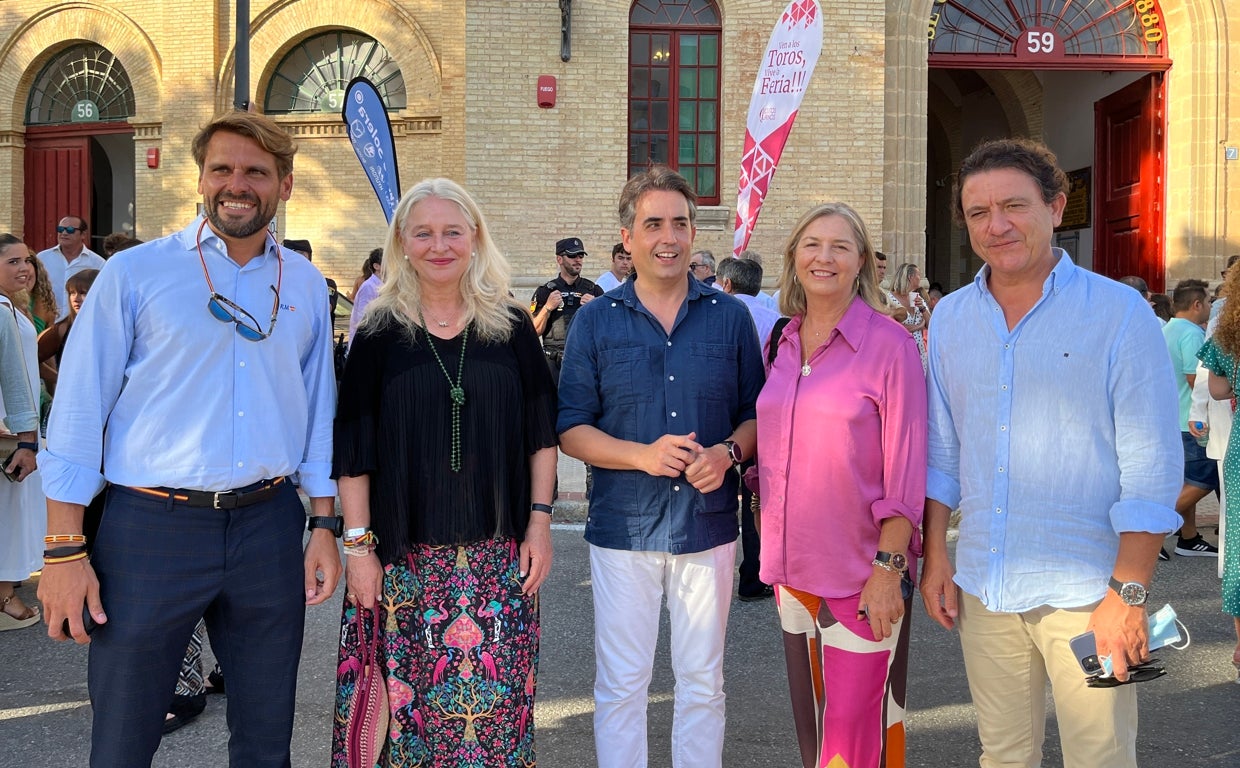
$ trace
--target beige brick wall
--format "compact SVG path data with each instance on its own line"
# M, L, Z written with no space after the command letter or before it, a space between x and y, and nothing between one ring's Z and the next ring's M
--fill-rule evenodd
M260 101L277 62L294 44L319 31L345 26L375 37L397 57L405 76L410 105L393 115L403 182L407 186L428 175L445 175L463 182L475 193L524 287L553 273L552 244L561 236L580 235L591 252L586 275L601 273L619 233L614 204L625 177L628 0L574 2L572 60L561 63L557 4L493 0L266 0L252 3L252 90ZM769 282L775 278L778 250L797 217L815 202L840 198L858 207L882 247L910 261L924 260L928 101L924 33L933 0L841 0L824 4L824 51L750 244L765 255ZM75 41L94 40L117 54L133 81L136 98L134 150L138 236L151 238L181 226L195 210L197 172L188 153L189 139L215 110L231 104L234 61L232 3L183 0L99 0L93 3L8 0L0 7L0 155L5 194L0 199L0 228L21 232L23 215L23 168L25 102L33 78L51 55ZM1215 1L1161 0L1175 64L1168 76L1167 280L1214 273L1229 253L1240 252L1240 161L1224 161L1224 147L1240 145L1240 94L1230 62L1240 61L1240 18L1221 16ZM386 224L334 116L280 118L300 142L293 199L279 213L282 232L314 241L317 263L346 288ZM698 246L729 253L743 127L758 60L785 0L718 0L723 20L721 188L723 227L699 231ZM1009 122L1039 135L1042 117L1036 73L985 74L1005 103ZM541 73L558 78L558 106L544 111L535 104L535 81ZM958 254L953 277L967 278L973 266L957 230L944 231L941 217L935 224ZM159 169L146 169L145 150L154 147L163 153ZM949 123L948 143L959 141L958 123Z
M561 236L580 235L591 253L584 273L595 275L607 268L611 245L619 239L616 202L625 179L627 63L629 3L615 0L573 6L571 61L560 62L559 10L551 4L521 4L493 0L471 4L468 24L469 78L466 182L480 198L500 242L529 283L554 273L553 244ZM857 207L877 234L882 230L883 183L884 7L862 0L831 4L824 13L826 38L816 74L773 181L750 245L765 256L769 283L773 282L783 241L800 214L820 200L842 199ZM751 90L770 33L786 2L720 2L723 20L721 205L728 225L721 229L699 231L696 245L721 255L730 253L739 163ZM534 94L539 74L556 76L558 93L555 109L538 109Z

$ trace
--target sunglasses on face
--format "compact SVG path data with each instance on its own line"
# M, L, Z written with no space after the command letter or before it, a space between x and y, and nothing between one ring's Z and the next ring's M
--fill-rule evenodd
M72 234L76 232L82 231L86 228L82 227L62 226L56 226L56 232L60 234Z

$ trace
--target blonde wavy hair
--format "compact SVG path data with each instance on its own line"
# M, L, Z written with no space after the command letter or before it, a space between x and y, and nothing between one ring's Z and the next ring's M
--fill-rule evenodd
M866 304L882 314L891 315L892 310L879 284L875 262L875 250L864 222L858 213L850 206L841 202L832 202L818 205L806 212L796 224L785 244L782 254L782 269L778 284L780 314L790 317L802 315L806 312L806 299L804 289L796 277L795 268L795 255L800 240L809 226L818 219L828 216L839 216L849 224L862 261L858 278L857 292Z
M422 288L419 276L405 256L401 239L411 211L420 202L430 197L456 203L472 230L474 248L470 262L460 280L459 289L466 308L465 322L473 322L475 336L485 341L506 342L512 333L512 309L525 309L510 296L510 266L491 238L488 227L476 202L462 186L447 178L424 179L404 193L394 212L385 241L383 260L383 283L377 296L367 307L361 327L380 327L389 323L399 326L416 342L420 328L417 319L422 300Z

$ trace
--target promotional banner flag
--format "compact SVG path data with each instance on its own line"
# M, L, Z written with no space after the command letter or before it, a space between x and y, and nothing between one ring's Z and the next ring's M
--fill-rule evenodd
M770 183L791 130L822 47L822 19L817 0L793 0L784 10L772 34L756 78L748 114L740 174L734 241L734 255L738 255L747 247Z
M375 86L363 77L356 77L348 84L342 117L348 129L349 140L375 192L384 211L386 219L390 222L400 197L399 177L390 121L383 101Z

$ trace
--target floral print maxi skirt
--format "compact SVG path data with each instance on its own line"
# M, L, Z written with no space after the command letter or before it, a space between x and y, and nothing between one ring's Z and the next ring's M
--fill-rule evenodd
M379 613L381 634L378 661L386 676L390 714L389 732L378 765L384 768L410 768L414 766L447 766L467 768L535 766L533 710L539 642L538 599L521 593L517 542L513 539L495 539L459 546L416 545L406 558L386 567ZM342 668L338 680L333 733L332 768L346 768L345 721L356 677ZM347 637L357 609L346 601L342 617L342 639Z

